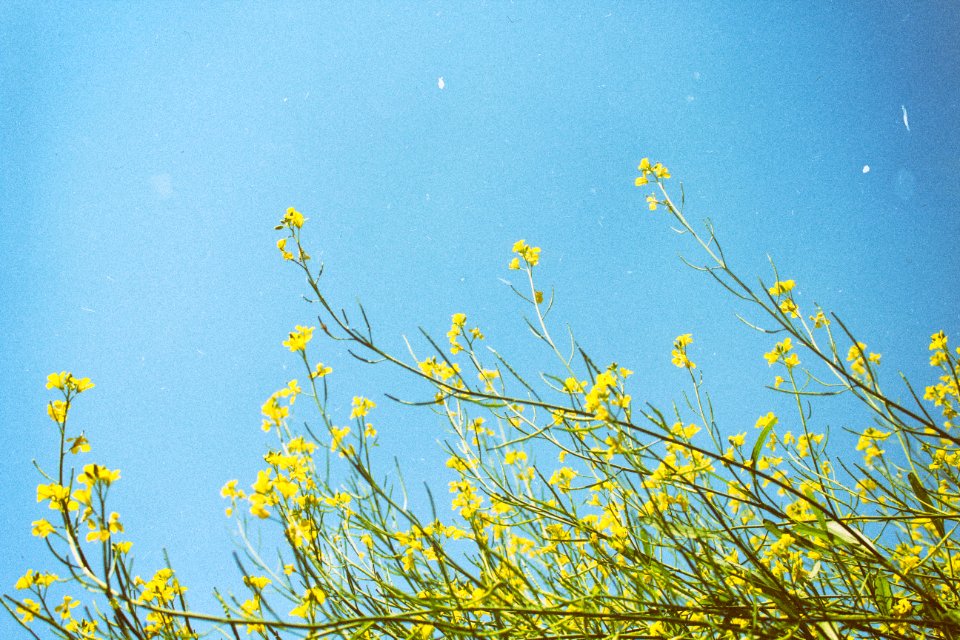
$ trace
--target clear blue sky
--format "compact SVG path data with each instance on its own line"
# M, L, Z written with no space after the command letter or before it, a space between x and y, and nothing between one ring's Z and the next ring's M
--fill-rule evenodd
M760 389L771 374L760 356L771 343L735 321L736 306L676 258L695 251L646 208L632 183L637 162L645 154L662 161L685 183L691 218L712 217L733 263L746 277L770 279L767 254L798 284L799 295L838 312L883 359L890 388L899 368L924 380L928 334L942 328L960 341L958 232L960 228L960 8L954 3L591 3L206 3L6 2L0 6L0 478L5 505L0 512L0 584L6 590L45 551L28 526L46 510L35 502L36 473L30 460L51 466L57 441L45 411L45 374L62 368L92 378L98 386L77 404L72 424L85 430L95 449L87 457L124 473L113 494L144 574L160 567L164 546L199 609L215 584L235 584L231 532L218 491L226 479L252 480L269 439L258 430L260 403L301 370L280 343L294 324L311 321L301 277L277 256L273 226L288 205L308 215L307 243L327 265L326 287L345 306L361 298L385 343L397 347L421 325L442 338L452 312L465 311L485 328L490 343L522 364L530 347L512 295L501 283L512 242L521 237L544 247L542 277L558 289L557 313L601 363L614 359L636 370L634 397L668 407L683 376L669 365L670 342L679 332L695 334L694 350L726 429L738 431L776 401ZM444 460L435 442L445 436L431 416L390 407L382 393L410 390L387 370L359 367L328 343L316 354L336 369L331 382L344 418L354 393L378 399L383 452L399 458L413 484L436 475ZM22 637L11 621L0 617L0 637ZM857 427L837 415L831 428Z

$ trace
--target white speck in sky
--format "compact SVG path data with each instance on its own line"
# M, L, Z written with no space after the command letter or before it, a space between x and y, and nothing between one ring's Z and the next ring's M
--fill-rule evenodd
M162 199L168 199L173 195L172 180L170 173L163 173L152 176L150 180L151 186L154 192Z
M81 306L80 309L85 312L91 313L95 313L96 312L92 309L84 306Z
M903 123L909 133L910 129L907 111L904 105L901 105Z
M445 82L443 77L442 76L438 78L437 87L442 90L445 88Z
M861 172L865 174L870 172L870 166L868 165L864 165Z

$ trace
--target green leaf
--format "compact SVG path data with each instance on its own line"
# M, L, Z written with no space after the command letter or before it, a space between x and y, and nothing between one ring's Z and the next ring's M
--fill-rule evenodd
M925 508L932 511L934 509L934 505L926 489L920 481L918 477L913 471L907 474L909 482L917 498ZM945 527L941 518L932 518L933 524L941 538L945 537Z
M771 423L764 427L757 440L753 448L751 455L751 459L754 466L757 463L760 452L768 438L769 434L775 425L777 421L773 420Z
M878 608L883 615L890 615L893 604L892 593L890 585L885 575L881 572L877 572L873 577L873 588L874 594Z

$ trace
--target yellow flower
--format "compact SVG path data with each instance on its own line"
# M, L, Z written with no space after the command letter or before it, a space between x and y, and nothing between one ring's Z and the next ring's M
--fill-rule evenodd
M285 226L289 228L301 228L305 221L306 220L302 213L298 211L293 207L289 207L286 212L281 221L281 227Z
M520 450L509 450L505 455L504 459L504 463L508 465L512 465L519 462L523 462L527 460L527 455L524 451Z
M812 316L810 316L810 320L814 323L814 328L820 328L824 327L829 326L830 322L829 319L827 319L822 310L818 310L816 314Z
M83 452L89 452L91 448L89 442L83 433L75 438L67 438L66 443L71 454L77 454Z
M250 588L258 591L264 588L272 582L268 577L243 576L243 583Z
M69 488L63 486L55 483L37 485L37 502L41 502L45 500L49 500L49 508L56 510L75 510L79 508L79 504L75 501L69 499L70 495Z
M32 527L31 532L33 536L45 538L56 530L46 519L40 519L31 523Z
M776 344L773 350L764 354L764 357L770 366L780 360L785 360L787 355L793 348L791 338L787 337L783 341ZM788 368L791 368L800 363L793 353L795 361L791 364L788 364Z
M549 481L550 484L556 486L561 491L565 492L570 490L572 481L578 474L576 471L568 467L562 467L554 472Z
M649 210L654 211L656 210L658 203L656 196L651 194L646 196L646 200Z
M28 569L26 573L17 580L14 586L15 590L23 590L29 588L35 584L35 579L39 574L35 573L32 569Z
M672 363L679 368L685 368L692 369L696 367L695 363L688 358L686 351L686 347L693 342L692 334L682 334L675 339L674 344L674 348L671 353L672 357Z
M778 421L778 419L773 412L769 412L769 413L759 418L758 419L755 425L755 428L762 429L767 428L765 427L776 425Z
M375 408L376 404L372 400L359 396L352 399L352 410L350 416L351 419L366 416L371 408Z
M41 604L31 599L23 599L23 606L16 606L16 613L21 616L21 620L24 624L28 624L34 619L35 615L40 613L41 609Z
M297 617L306 618L311 616L317 607L321 606L326 601L326 594L318 588L308 588L300 601L299 605L289 612L289 615Z
M61 400L56 400L48 403L47 408L48 416L54 421L62 424L66 418L68 406L66 402Z
M330 450L334 452L342 450L342 453L348 453L352 452L352 447L343 447L342 444L343 441L351 431L350 427L342 427L342 428L334 426L330 430L332 438Z
M671 177L668 169L659 162L651 166L649 158L644 157L638 165L638 170L641 171L641 175L635 179L635 186L642 186L648 184L650 174L654 175L658 180L663 179L667 179Z
M95 464L88 464L83 467L83 472L77 478L78 482L90 487L97 483L102 483L108 486L120 478L120 470L110 470L103 466Z
M332 368L328 366L325 366L322 362L318 362L311 374L311 378L313 379L325 377L333 372Z
M285 260L293 260L294 258L293 254L286 249L287 238L282 238L277 241L276 245L278 249L281 253L282 258Z
M72 376L69 372L64 371L59 373L54 372L47 376L46 388L49 389L56 388L64 391L67 380Z
M55 607L55 611L60 614L61 621L72 617L71 609L79 606L80 602L69 595L64 595L62 603Z
M799 318L799 310L797 305L793 299L789 298L783 300L779 305L780 310L786 315L789 315L795 318Z
M512 251L517 254L523 259L525 263L531 267L537 266L541 250L539 247L534 247L530 246L523 240L519 240L512 246ZM519 258L514 258L510 264L510 269L519 268Z
M776 281L773 286L768 291L771 296L779 296L790 291L795 287L795 280Z
M734 435L728 436L729 443L735 446L742 446L745 442L746 432L745 432Z
M316 447L316 444L312 442L307 442L302 436L298 436L287 443L287 449L292 453L305 453L308 455L312 454Z
M300 351L304 351L306 345L312 338L315 327L308 327L297 325L294 331L289 333L289 338L281 344L287 347L291 352Z
M948 341L948 337L942 330L931 335L931 341L929 346L929 350L946 350Z

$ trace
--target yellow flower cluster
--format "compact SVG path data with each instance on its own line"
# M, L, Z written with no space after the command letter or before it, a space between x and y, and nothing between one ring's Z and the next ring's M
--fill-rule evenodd
M671 353L672 357L672 363L676 366L680 368L694 369L696 367L695 363L690 360L687 355L687 346L693 342L692 334L682 334L676 338L673 344L673 349Z
M445 361L439 361L432 356L422 361L418 362L418 367L420 371L429 377L445 382L461 372L460 365L456 363L450 364ZM457 385L463 386L461 382L457 380Z
M608 420L611 416L611 409L620 408L626 410L630 408L631 396L624 393L623 381L634 372L622 367L618 368L616 364L611 364L606 370L598 374L589 390L584 393L583 402L583 407L586 412L593 414L597 420ZM564 389L569 393L574 393L574 389L579 393L583 393L586 388L587 381L578 381L574 378L568 378L564 383Z
M370 410L376 407L376 404L370 399L358 396L353 398L352 403L352 408L350 416L351 419L363 417L367 416Z
M264 418L261 424L261 429L265 432L270 432L274 427L278 428L282 426L290 413L290 409L293 405L297 397L302 391L296 379L288 381L287 386L273 393L265 402L261 407L261 413ZM281 400L286 400L286 404L281 404Z
M188 589L181 585L170 568L164 568L157 570L150 580L145 581L137 575L133 582L142 589L138 601L142 603L155 603L161 606L173 603L176 597L184 593Z
M635 179L635 186L639 187L648 184L652 175L656 181L672 178L668 169L660 163L651 164L649 158L645 157L640 162L637 168L642 174Z
M641 161L638 166L641 175L635 178L635 186L640 187L650 183L651 177L658 183L662 180L669 179L671 176L668 169L660 163L652 164L649 159L645 157ZM666 204L666 201L660 201L655 194L650 194L645 197L649 210L655 211L660 204Z
M40 573L28 568L27 572L16 581L14 588L18 590L22 590L29 589L34 586L47 587L61 579L56 574L50 573Z
M312 620L314 619L316 610L323 605L326 600L326 594L320 589L315 587L306 589L297 606L288 613L291 616Z
M512 252L518 255L518 257L513 258L509 264L509 269L514 270L520 269L521 258L528 267L534 267L538 265L540 257L541 248L528 245L525 241L521 239L515 242L512 248Z
M800 364L799 358L796 353L791 353L793 349L792 341L789 337L777 343L771 351L763 354L769 366L781 361L786 367L789 370Z
M889 432L884 432L872 427L863 430L855 450L864 452L864 464L869 467L873 465L873 461L884 454L885 450L879 448L878 444L888 438L892 434Z
M925 390L924 399L933 402L935 406L940 407L943 416L946 420L943 425L944 429L949 430L954 426L954 419L959 415L958 410L960 406L960 388L957 383L960 378L960 347L955 350L956 357L950 351L948 345L948 337L942 330L931 336L929 350L933 352L930 358L931 367L940 368L944 374L940 376L937 384L927 386Z
M867 345L861 342L858 342L849 348L846 359L850 364L851 368L857 376L864 376L868 374L866 362L867 361L874 365L879 365L881 360L881 355L877 353L870 353L867 356Z
M297 229L301 228L306 220L302 213L297 210L293 207L289 207L286 211L277 229L285 227L292 229L296 228Z
M294 331L290 332L288 339L282 342L282 345L286 347L292 352L301 351L305 351L306 345L312 338L315 327L309 327L297 325Z
M81 393L87 390L94 388L95 385L91 382L89 378L75 378L71 372L62 371L58 373L52 373L47 376L46 389L56 388L65 392L70 392Z

